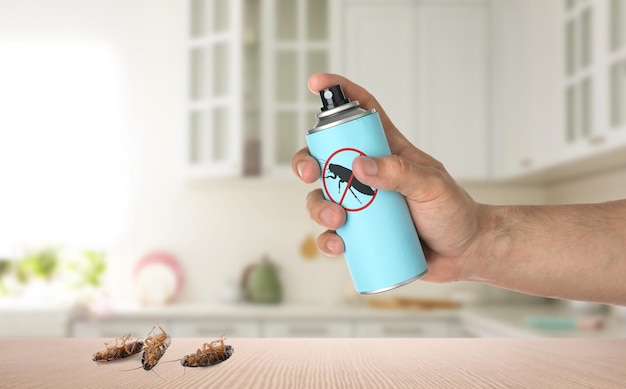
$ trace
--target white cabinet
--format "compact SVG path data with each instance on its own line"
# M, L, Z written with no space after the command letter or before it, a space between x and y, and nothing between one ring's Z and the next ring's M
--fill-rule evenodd
M560 34L557 39L564 42L561 91L564 121L560 129L563 161L568 162L589 157L605 156L609 153L616 152L621 155L620 163L626 160L626 33L626 4L622 1L602 1L580 2L566 1L561 5Z
M123 336L124 334L131 333L133 337L145 337L154 325L161 325L171 336L180 337L216 338L221 336L232 337L261 337L261 327L258 320L245 320L208 317L201 319L170 318L166 320L158 320L156 316L152 318L141 319L129 318L114 318L99 320L77 319L72 322L69 330L72 337L100 337L111 338Z
M561 4L557 1L502 0L491 3L490 34L489 44L491 49L490 67L491 71L491 162L493 179L505 179L522 175L553 164L558 153L560 138L559 130L561 119L558 108L560 103L561 51L560 42L557 38L560 26L556 22Z
M488 178L487 67L487 7L484 1L366 1L344 0L337 11L346 24L336 26L335 35L340 37L336 50L340 71L369 90L376 97L397 127L417 146L441 161L455 177L464 180L482 180Z
M580 174L626 162L626 72L626 5L621 1L584 1L501 0L491 3L491 48L492 92L491 104L492 118L492 155L493 177L499 179L534 177L543 180Z
M427 1L420 8L418 23L418 57L416 61L419 71L419 76L416 84L419 95L417 102L418 122L418 133L416 137L411 137L419 147L441 161L455 178L462 180L479 180L488 178L488 102L487 87L488 83L487 62L487 6L481 2L453 2Z
M415 121L413 114L416 108L415 93L416 78L415 67L416 48L414 43L416 11L412 1L343 1L340 11L345 24L335 26L338 30L333 34L338 37L337 56L341 73L370 91L377 99L398 128L407 133L411 131Z
M5 309L0 312L0 337L63 337L67 336L67 331L68 317L67 312L61 310L35 309Z
M290 169L291 156L304 145L305 132L315 123L314 113L319 112L319 99L308 91L307 80L311 73L332 70L329 52L329 18L331 1L324 0L184 0L186 27L185 33L186 103L184 126L186 166L189 178L202 178L249 175L292 176Z
M243 137L244 87L242 83L243 67L243 27L244 23L243 0L185 0L186 38L184 58L187 71L186 82L186 103L184 125L186 166L188 177L227 176L239 174L243 167Z
M173 337L188 337L214 339L224 336L231 339L236 338L262 337L273 338L317 338L382 337L459 337L464 335L457 312L418 312L414 314L406 311L391 312L357 309L351 313L351 308L322 309L283 306L201 307L188 306L159 309L152 308L124 310L101 318L70 317L68 323L68 337L94 337L113 338L122 336L130 332L133 337L145 337L155 324L159 324Z
M263 323L263 337L303 337L307 338L318 337L329 337L336 338L352 336L352 328L351 321L347 320L308 320L303 319L299 320L294 319L292 320L268 320Z
M206 319L200 320L173 320L170 329L172 336L206 338L218 338L221 336L232 338L249 337L260 337L261 333L258 321L254 320L219 319Z
M460 337L462 333L461 325L457 321L445 319L413 319L399 320L377 320L355 323L354 334L355 337L383 337L392 338L423 337Z
M305 134L315 123L315 114L320 112L321 103L319 97L308 90L307 81L311 74L330 71L333 67L329 49L330 41L330 15L335 2L327 0L267 0L261 2L261 17L262 21L261 38L262 42L260 95L259 97L262 152L263 174L271 176L286 176L291 178L291 158L296 151L305 146Z
M145 319L147 320L136 319L120 320L115 319L107 320L93 320L86 319L82 320L73 320L70 327L70 336L75 337L92 337L117 338L129 333L134 338L145 338L150 330L157 324L156 320ZM168 332L169 323L161 321L159 324Z

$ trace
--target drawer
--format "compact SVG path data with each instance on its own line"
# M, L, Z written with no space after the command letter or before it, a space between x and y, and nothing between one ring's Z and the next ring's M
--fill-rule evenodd
M310 320L277 320L273 321L266 321L263 326L263 337L300 337L304 338L333 337L352 337L352 324L348 321L332 321Z
M355 323L354 337L386 337L390 338L417 337L445 337L454 336L458 333L453 328L455 324L447 320L379 320Z
M173 321L171 325L171 331L173 336L182 337L217 338L223 336L227 338L254 337L261 337L261 329L258 321L236 320L221 320L207 319L205 320L187 320Z
M66 315L60 313L34 312L9 312L11 313L2 312L0 315L0 337L63 337L67 336L66 330L67 324L67 319Z
M157 324L155 321L141 320L82 320L78 321L74 321L71 326L71 336L76 337L93 337L116 338L120 337L126 334L130 333L133 338L145 338L153 327ZM170 334L170 329L168 323L160 322L159 324Z

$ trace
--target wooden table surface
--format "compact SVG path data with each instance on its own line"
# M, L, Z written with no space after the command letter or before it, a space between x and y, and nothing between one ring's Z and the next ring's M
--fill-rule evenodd
M226 339L235 351L229 360L209 368L183 368L178 362L160 363L153 371L129 370L141 365L141 354L116 362L95 363L91 360L93 353L103 348L104 339L87 338L58 339L0 338L0 388L180 388L424 388L626 388L626 339L353 339ZM162 361L174 360L193 352L208 339L174 338Z

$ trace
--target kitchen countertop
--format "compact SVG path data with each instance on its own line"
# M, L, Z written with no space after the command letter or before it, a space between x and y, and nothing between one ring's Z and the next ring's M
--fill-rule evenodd
M626 339L302 339L226 339L236 351L228 361L208 368L184 368L175 360L195 351L206 339L174 338L163 359L173 363L159 363L152 372L141 369L128 370L140 366L140 354L118 362L96 363L91 360L92 354L102 348L105 339L92 338L76 339L20 339L0 338L0 385L4 388L28 388L51 387L75 388L94 387L104 388L115 387L153 388L187 387L228 388L321 388L336 387L359 388L441 388L448 387L471 388L500 387L533 388L585 388L590 387L623 388L626 377Z

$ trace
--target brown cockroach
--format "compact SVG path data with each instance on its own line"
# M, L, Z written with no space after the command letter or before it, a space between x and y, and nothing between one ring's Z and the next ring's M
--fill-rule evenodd
M225 345L223 336L220 339L209 343L204 343L201 349L198 349L196 353L184 356L180 361L181 365L187 367L204 367L214 365L222 362L231 357L234 351L231 345Z
M144 370L151 370L159 361L171 343L171 338L159 324L159 329L161 330L161 334L155 335L151 335L157 326L154 326L148 334L144 341L142 360L142 366Z
M131 335L130 333L120 338L117 338L111 341L104 343L105 349L97 352L93 355L92 360L98 362L111 361L121 359L139 353L145 344L139 340L130 341Z

